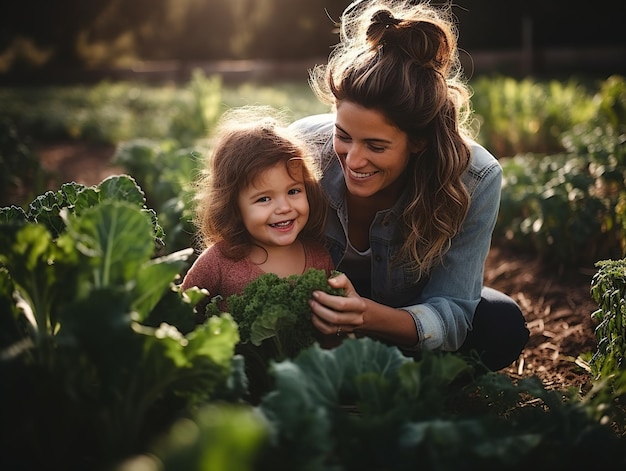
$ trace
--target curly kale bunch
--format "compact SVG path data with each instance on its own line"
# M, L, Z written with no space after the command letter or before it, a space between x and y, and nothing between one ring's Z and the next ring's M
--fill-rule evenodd
M258 346L271 344L268 355L277 360L294 357L303 349L312 345L316 340L316 330L311 322L311 312L308 303L313 291L321 290L331 294L340 295L344 294L342 289L334 289L328 285L325 270L309 269L301 275L294 275L284 278L271 273L266 273L249 283L242 294L228 297L227 302L230 313L238 324L241 342ZM339 272L335 271L332 276L336 276Z

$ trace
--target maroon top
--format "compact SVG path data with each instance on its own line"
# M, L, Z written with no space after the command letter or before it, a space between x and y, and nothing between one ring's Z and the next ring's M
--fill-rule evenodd
M247 284L265 273L259 266L251 262L248 257L238 260L234 260L225 256L221 249L225 242L220 242L204 250L190 268L184 278L181 285L183 290L195 286L208 290L210 299L220 294L225 301L232 294L242 294ZM319 242L309 241L302 241L305 254L305 271L311 268L323 269L329 277L333 269L334 265L327 250ZM225 304L221 304L220 309L226 308Z

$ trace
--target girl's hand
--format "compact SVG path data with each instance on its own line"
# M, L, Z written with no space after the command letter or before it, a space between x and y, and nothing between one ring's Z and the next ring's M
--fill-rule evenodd
M312 322L317 329L324 335L334 335L341 336L357 331L364 323L365 313L367 305L366 301L357 293L352 284L345 274L330 278L327 282L334 288L343 288L346 294L345 296L341 296L331 295L322 291L315 291L309 301L309 305L313 313Z

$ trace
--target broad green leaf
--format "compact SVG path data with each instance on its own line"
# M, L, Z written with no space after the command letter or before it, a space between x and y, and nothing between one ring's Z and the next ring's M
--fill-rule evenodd
M203 324L187 335L187 339L189 343L187 349L192 357L204 356L209 358L218 365L229 366L234 353L235 346L239 341L239 336L237 325L230 314L223 314L219 316L212 316Z
M130 297L123 287L117 286L101 289L92 289L87 295L66 307L60 314L61 327L58 334L58 343L75 345L78 350L86 353L96 363L102 382L101 387L110 390L116 395L124 394L132 371L141 364L142 338L131 329L131 320ZM81 359L77 358L75 362L80 363Z
M216 317L185 336L174 326L164 323L157 328L142 326L136 322L132 324L133 330L143 338L144 349L139 370L135 373L138 381L148 385L153 385L149 391L154 401L162 391L174 391L193 400L207 401L217 388L224 389L233 364L234 348L238 341L237 326L229 315L225 315L221 318Z
M128 203L117 201L105 201L95 207L87 209L78 217L71 217L67 219L69 233L76 239L79 250L90 258L94 271L94 281L97 286L108 286L133 280L137 275L141 266L150 259L154 245L152 225L145 213Z
M101 194L101 200L115 200L133 203L139 207L143 207L145 203L145 196L143 192L132 177L128 175L118 175L116 176L111 176L102 181L98 186Z
M65 201L62 194L49 191L37 197L29 206L28 211L28 217L30 221L37 222L46 226L51 231L54 236L58 236L66 229L60 214L61 209L66 206Z
M136 276L136 282L133 293L134 295L133 308L138 314L138 321L141 322L145 319L163 296L164 292L169 289L170 284L178 273L184 268L189 257L193 252L193 248L188 248L159 258L153 259L143 264Z
M333 436L333 420L330 407L319 400L319 395L315 392L314 377L308 377L310 370L301 368L290 359L272 365L275 378L275 387L263 398L259 409L271 424L276 431L275 446L278 452L280 462L275 463L276 469L325 469L324 464L332 454L335 443ZM316 346L306 351L313 350L323 357L329 355ZM263 469L273 469L269 466Z
M176 368L190 368L202 358L211 360L211 362L224 368L229 368L234 354L234 349L239 339L236 324L229 314L224 314L220 317L214 316L186 336L181 333L175 326L163 323L157 328L143 326L137 323L133 323L133 330L146 336L151 349L156 349L160 351L171 360Z
M48 230L41 224L28 223L14 234L15 238L11 244L0 248L0 260L6 268L22 299L28 306L22 305L24 312L29 320L42 334L51 333L55 325L54 314L52 310L56 302L66 302L73 298L75 288L71 282L72 278L69 273L77 264L77 255L70 241L61 239L62 243L56 244Z
M152 350L151 355L144 355L144 360L155 361L161 355L166 357L173 363L169 365L162 364L157 366L161 374L169 374L170 370L189 368L191 367L191 362L186 353L185 348L188 344L187 340L181 332L174 326L164 323L156 328L143 326L137 323L133 323L133 330L138 333L146 336L146 344L148 347L148 351Z
M85 209L98 205L100 202L100 194L95 187L84 187L79 189L74 196L73 207L68 208L73 213L78 215L82 213ZM65 190L65 185L63 185L62 190Z

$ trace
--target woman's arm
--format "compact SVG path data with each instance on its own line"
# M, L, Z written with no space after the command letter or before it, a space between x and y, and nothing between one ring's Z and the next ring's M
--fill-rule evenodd
M420 338L415 348L420 349L438 349L454 351L461 347L471 327L475 310L480 301L483 284L484 264L490 248L492 233L495 226L499 208L502 177L502 169L496 160L483 148L474 143L472 150L474 156L472 165L466 177L465 182L471 197L471 202L468 214L461 230L453 240L450 250L446 253L441 264L431 270L429 281L421 294L420 302L403 308L413 314Z

